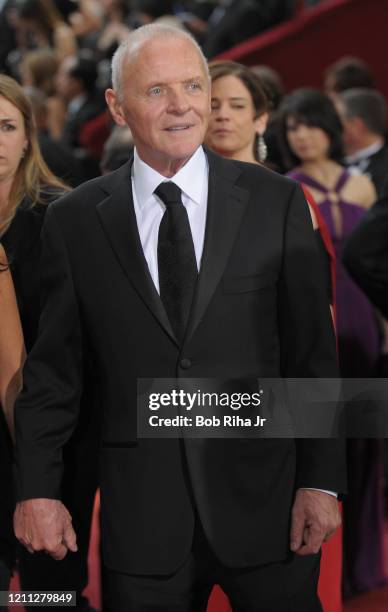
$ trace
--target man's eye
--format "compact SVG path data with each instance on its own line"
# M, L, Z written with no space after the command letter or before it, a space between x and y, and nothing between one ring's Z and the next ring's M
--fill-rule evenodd
M197 90L201 89L201 87L199 83L197 82L192 82L188 84L188 89L193 90Z
M149 91L150 95L155 96L156 96L160 95L162 91L161 87L154 87Z

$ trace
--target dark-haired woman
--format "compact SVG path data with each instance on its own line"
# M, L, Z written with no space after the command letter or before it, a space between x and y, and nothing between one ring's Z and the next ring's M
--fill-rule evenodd
M212 111L205 140L207 145L217 153L229 158L257 164L265 162L265 147L263 137L267 122L268 101L259 76L246 66L230 61L214 61L209 66L212 84L211 95ZM320 573L319 594L324 606L334 611L340 610L340 567L336 560L340 557L341 543L341 532L337 532L335 538L324 545L324 555ZM335 267L334 252L327 229L310 192L304 187L305 196L308 203L318 245L322 253L322 260L327 270L327 285L331 304L334 297L334 273ZM222 612L229 612L230 609L225 602L224 607L215 594L215 610Z
M342 157L342 126L332 101L323 93L310 89L302 89L294 92L284 99L281 109L281 141L286 163L291 170L288 175L304 183L311 190L328 227L334 247L337 261L337 327L340 371L343 378L373 377L379 354L379 332L374 310L366 297L351 279L342 263L342 251L345 240L376 198L376 193L370 180L365 176L351 176L341 165L339 161ZM376 587L384 583L382 550L383 538L383 525L381 479L381 444L373 440L352 440L348 445L349 479L349 495L344 506L345 515L344 524L345 557L344 572L344 591L346 595Z
M254 163L264 163L266 159L266 145L263 136L267 127L269 105L268 98L259 76L250 68L232 61L213 61L209 66L212 85L211 96L212 111L205 141L208 146L217 153L227 158ZM334 252L328 232L312 195L306 187L302 184L309 207L313 225L320 250L323 251L323 259L330 269L328 282L329 302L333 304L334 290Z
M210 64L210 74L212 83L211 100L212 111L205 140L206 144L213 150L224 157L255 163L263 161L263 153L260 158L259 145L263 146L263 135L265 131L268 117L267 110L267 98L258 76L245 66L231 61L216 61Z
M296 91L285 98L281 111L282 144L288 166L293 168L288 175L308 186L316 201L329 229L337 257L337 325L341 374L347 377L368 376L375 366L379 351L378 329L373 310L369 302L347 274L341 263L343 242L376 198L375 190L370 180L365 176L352 176L338 163L342 156L342 130L339 118L332 102L326 95L314 90L305 89Z

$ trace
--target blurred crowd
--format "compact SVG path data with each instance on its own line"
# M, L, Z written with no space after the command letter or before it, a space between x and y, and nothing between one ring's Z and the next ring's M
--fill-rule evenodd
M0 217L0 237L7 253L7 241L17 269L14 280L25 336L31 331L31 344L36 334L37 318L28 311L39 297L34 287L27 287L34 295L25 294L26 285L31 282L31 266L37 265L38 255L24 257L25 235L36 237L43 215L39 193L46 193L46 200L97 175L115 170L129 159L134 144L128 127L115 126L106 108L103 91L110 85L110 61L115 50L131 29L157 20L189 31L199 42L209 59L238 43L291 17L295 8L293 0L195 0L178 2L162 0L0 0L0 72L18 80L24 91L13 98L8 80L0 81L0 97L22 114L25 123L34 121L20 101L23 94L31 104L37 131L30 131L19 153L31 177L37 167L35 178L20 184L19 193L12 192L13 207L9 215ZM328 294L337 326L341 375L345 377L385 376L388 369L388 323L351 279L341 261L345 242L364 214L377 200L388 196L387 104L368 66L359 58L345 57L329 67L322 77L322 90L306 88L286 93L281 76L268 66L245 67L231 62L211 62L212 112L206 145L221 155L266 166L302 182L320 247L327 255ZM383 445L377 440L356 440L349 444L350 492L345 505L345 559L344 592L348 595L384 584L382 543L383 523ZM93 497L97 484L93 456L84 450L94 437L82 432L68 457L88 455L88 473L83 462L72 462L68 505L84 524L86 550ZM24 588L47 588L48 572L53 571L49 561L43 559L41 569L30 569L27 557L21 567ZM86 584L86 553L77 565L67 571L79 575L79 592ZM36 205L31 226L24 224L23 207L26 200ZM32 150L39 143L44 166ZM63 588L53 578L52 589ZM35 192L28 192L27 185L34 185ZM83 485L89 479L89 490Z
M250 37L255 35L292 16L294 9L294 0L193 0L182 2L166 0L7 0L0 4L0 70L17 79L26 88L33 103L38 123L40 143L45 159L49 159L53 170L73 186L98 174L103 145L110 133L112 125L108 116L103 112L105 107L103 92L110 82L110 60L116 48L130 30L151 22L163 22L189 31L199 41L207 56L211 57ZM121 135L107 145L108 168L112 146L120 147ZM124 137L123 146L127 144Z
M129 135L123 131L116 133L109 115L105 111L104 89L110 85L110 63L113 53L129 31L146 23L161 22L187 30L198 40L206 55L210 58L255 35L293 16L297 3L293 0L189 0L178 2L166 0L4 0L0 2L0 72L7 74L22 84L33 105L38 128L39 141L43 156L54 173L73 186L119 165L127 153ZM314 0L309 0L305 6L316 4Z

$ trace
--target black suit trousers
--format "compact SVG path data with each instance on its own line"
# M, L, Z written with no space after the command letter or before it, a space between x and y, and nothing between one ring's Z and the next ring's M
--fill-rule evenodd
M214 584L219 584L228 596L234 612L313 612L321 612L322 608L317 594L320 560L320 554L304 557L290 553L285 562L242 568L230 568L221 563L212 552L197 515L191 552L176 572L167 576L152 576L133 575L107 570L107 612L206 612L208 600Z

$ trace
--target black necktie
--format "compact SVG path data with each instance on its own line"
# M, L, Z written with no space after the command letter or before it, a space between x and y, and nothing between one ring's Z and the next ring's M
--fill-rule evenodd
M197 278L197 267L193 241L186 209L181 201L181 189L172 182L162 182L154 192L165 203L166 209L160 224L158 239L158 263L160 295L171 324L179 342L182 342L185 333Z

